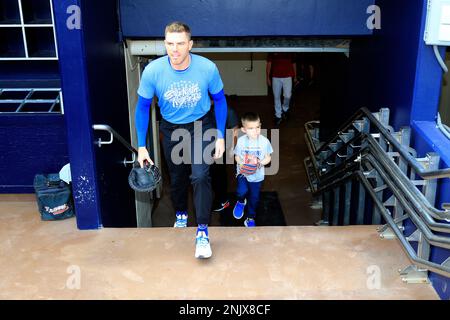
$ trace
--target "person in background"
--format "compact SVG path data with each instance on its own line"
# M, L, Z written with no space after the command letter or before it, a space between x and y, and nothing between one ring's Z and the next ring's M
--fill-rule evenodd
M295 58L295 54L291 53L269 53L267 58L266 71L266 78L268 86L272 87L274 98L275 118L274 122L275 126L279 126L283 119L287 119L292 93L292 86L298 82L297 77L297 70ZM281 100L281 95L283 95L283 103Z

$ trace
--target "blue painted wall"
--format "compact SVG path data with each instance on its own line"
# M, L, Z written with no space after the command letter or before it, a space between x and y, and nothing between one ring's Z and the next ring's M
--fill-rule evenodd
M381 8L381 30L374 30L373 36L369 38L357 38L352 41L350 57L351 69L350 106L354 110L364 106L373 111L386 107L391 109L391 123L397 130L400 126L409 124L412 99L413 99L417 57L418 53L418 40L421 36L419 22L421 18L423 0L417 0L413 1L405 0L392 1L388 0L379 0L375 3Z
M366 27L367 9L375 0L304 0L300 1L286 0L205 0L182 1L174 0L157 1L139 0L121 0L120 3L123 34L128 37L164 37L164 28L170 21L179 20L190 25L193 36L238 36L299 35L313 36L328 35L368 35L372 32Z
M33 182L34 176L39 173L54 173L59 171L69 160L67 148L66 131L64 116L60 114L21 114L0 114L0 193L34 193ZM61 84L57 61L0 61L0 88L59 88ZM0 104L0 112L3 108Z
M386 0L379 0L375 3L381 8L381 29L375 29L372 36L360 36L352 38L349 57L347 63L340 61L340 70L337 69L337 64L329 59L330 55L322 60L322 69L327 68L326 75L332 73L326 78L327 87L322 96L321 105L321 123L326 124L321 131L326 131L324 138L333 133L339 126L343 122L361 107L366 107L373 112L386 107L391 109L391 123L397 130L400 126L409 124L416 74L416 66L420 34L420 24L412 21L420 21L422 10L422 0L413 1L403 0L392 1ZM329 96L327 91L332 92L333 96Z
M8 115L0 115L0 193L34 193L33 182L34 176L39 173L57 173L65 164L69 162L67 151L67 145L64 120L62 115L54 114L41 114L37 115L27 114L12 114Z
M61 83L60 78L58 61L0 61L0 87L5 88L31 88L36 87L41 88L56 87L60 87Z

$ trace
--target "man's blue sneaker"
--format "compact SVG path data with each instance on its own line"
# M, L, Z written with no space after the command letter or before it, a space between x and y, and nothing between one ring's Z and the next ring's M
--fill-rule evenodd
M255 221L255 220L251 218L247 218L244 222L245 227L250 228L252 228L256 226Z
M244 209L247 201L246 202L246 198L243 203L239 201L236 201L236 204L233 210L233 214L234 218L239 219L240 219L243 217L244 213Z
M176 220L174 224L174 227L177 228L183 228L187 227L188 216L187 212L182 212L178 211L176 214Z
M205 231L198 231L196 237L196 242L195 257L197 258L204 259L209 258L212 256L212 252L209 239Z

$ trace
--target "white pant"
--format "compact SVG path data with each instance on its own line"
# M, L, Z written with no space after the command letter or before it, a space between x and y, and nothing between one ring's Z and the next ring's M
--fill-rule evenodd
M292 77L282 78L272 77L272 86L274 98L275 110L275 116L281 119L282 111L284 112L288 111L292 92ZM283 105L281 102L281 94L283 90Z

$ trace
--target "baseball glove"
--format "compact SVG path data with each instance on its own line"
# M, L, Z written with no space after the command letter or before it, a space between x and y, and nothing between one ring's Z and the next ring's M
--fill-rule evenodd
M130 186L133 190L141 192L150 192L154 190L157 186L161 180L161 174L159 168L153 165L146 164L142 169L137 161L134 166L129 175L128 180Z
M240 169L239 173L245 175L250 175L254 174L257 170L258 169L258 165L256 164L252 164L246 163L248 164L242 164L240 165Z

